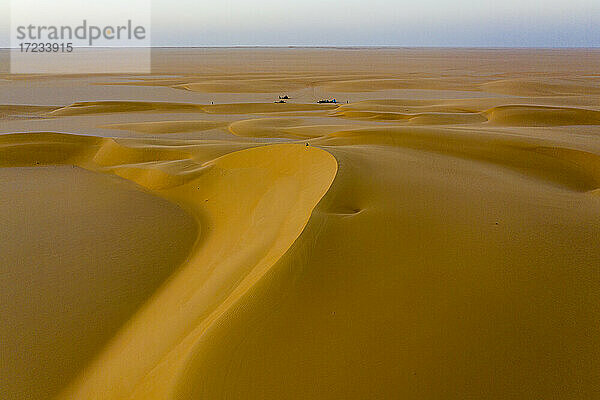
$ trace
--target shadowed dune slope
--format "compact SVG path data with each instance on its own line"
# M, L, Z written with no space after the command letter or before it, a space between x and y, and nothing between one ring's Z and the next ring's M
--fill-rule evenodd
M131 183L113 176L94 173L70 166L47 166L43 167L0 168L0 180L2 227L0 238L0 298L2 321L0 328L2 363L0 370L0 391L4 399L23 398L47 399L52 397L88 363L156 290L185 260L196 239L198 229L195 220L170 202L140 191Z

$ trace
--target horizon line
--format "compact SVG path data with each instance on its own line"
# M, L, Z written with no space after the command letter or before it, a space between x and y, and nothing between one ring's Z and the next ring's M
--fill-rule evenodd
M600 45L583 46L512 46L464 45L389 45L214 45L192 46L164 45L166 46L74 46L74 48L85 49L251 49L255 48L276 49L487 49L491 50L514 49L600 49ZM0 46L0 50L17 50L21 47L6 47Z

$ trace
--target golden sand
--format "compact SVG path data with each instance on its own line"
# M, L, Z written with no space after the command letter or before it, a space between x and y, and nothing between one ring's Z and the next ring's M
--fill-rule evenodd
M0 183L2 224L0 246L0 397L12 399L396 399L513 399L536 398L592 399L600 396L600 80L600 50L321 49L156 49L153 75L53 76L0 75ZM316 104L317 100L333 98L340 104ZM281 94L290 96L286 104L275 104Z

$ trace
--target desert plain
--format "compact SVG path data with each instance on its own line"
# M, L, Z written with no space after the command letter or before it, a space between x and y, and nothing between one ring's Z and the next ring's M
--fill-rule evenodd
M0 399L504 399L600 399L600 49L539 49L293 48L171 49L153 49L151 74L64 75L0 74ZM2 51L0 63L6 71L9 52Z

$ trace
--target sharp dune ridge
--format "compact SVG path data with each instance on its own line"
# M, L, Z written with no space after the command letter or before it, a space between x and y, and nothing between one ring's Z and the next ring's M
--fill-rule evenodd
M238 53L230 49L189 51L166 49L157 52L154 75L12 77L1 82L0 115L0 185L4 198L0 269L3 325L0 329L0 351L12 368L0 368L0 397L19 399L334 399L595 398L600 392L599 338L600 264L600 94L595 73L600 53L593 51L584 59L576 51L526 52L392 49L361 51L306 50L247 53L242 66L225 62ZM334 98L339 104L316 104L317 100ZM272 102L285 93L287 104Z

